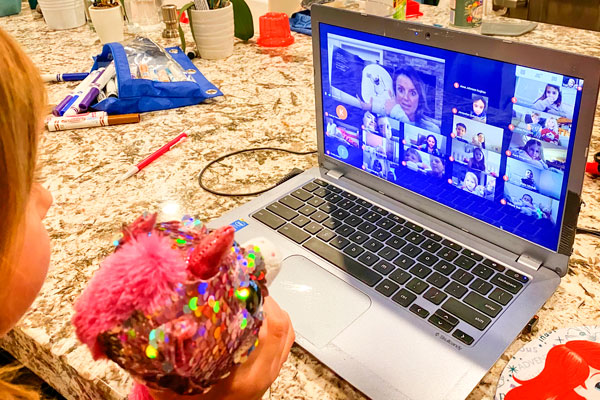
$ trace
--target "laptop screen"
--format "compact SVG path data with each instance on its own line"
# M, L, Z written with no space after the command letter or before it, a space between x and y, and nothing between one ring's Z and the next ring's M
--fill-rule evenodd
M553 251L557 250L566 195L567 182L583 82L578 78L366 33L321 23L320 30L324 147L325 155L365 171L373 175Z

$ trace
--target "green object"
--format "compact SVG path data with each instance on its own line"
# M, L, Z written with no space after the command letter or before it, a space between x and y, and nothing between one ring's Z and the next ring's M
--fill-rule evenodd
M34 10L36 7L38 3L38 1L36 0L29 0L29 5L32 10Z
M406 20L406 12L407 0L394 0L393 3L393 9L392 18L400 20Z
M0 16L7 16L16 14L20 13L21 9L21 0L1 0L0 3Z
M450 24L460 27L476 27L481 25L484 9L483 0L456 0L451 2L450 19ZM452 9L452 5L456 6Z

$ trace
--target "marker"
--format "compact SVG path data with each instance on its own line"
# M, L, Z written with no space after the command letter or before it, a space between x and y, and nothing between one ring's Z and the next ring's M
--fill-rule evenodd
M95 113L89 113L84 116L64 117L51 118L47 123L48 131L57 131L104 126L111 125L115 125L133 123L138 123L140 120L140 114L132 114L110 115L92 115Z
M68 116L56 117L52 115L48 115L44 120L44 124L47 125L49 121L53 119L60 120L72 120L76 118L87 117L99 117L107 115L108 114L104 111L93 111L95 112L91 112L83 114L79 114L75 116Z
M42 74L41 77L44 82L52 82L75 81L80 81L85 79L90 73L74 73L52 74Z
M187 138L188 134L184 131L175 138L160 148L142 161L136 165L131 167L125 174L120 177L120 180L125 180L134 175L143 169L151 163L167 152L175 146Z
M79 111L77 112L86 111L89 107L95 98L96 99L101 90L107 85L108 81L114 77L116 73L114 62L111 62L101 74L90 84L90 88L83 98L79 103L77 107Z
M65 111L61 112L64 108L66 112L65 107L73 100L74 96L78 95L79 93L83 93L89 86L97 76L100 71L97 70L90 73L83 81L78 84L76 88L59 103L55 107L52 112L55 116L63 115Z

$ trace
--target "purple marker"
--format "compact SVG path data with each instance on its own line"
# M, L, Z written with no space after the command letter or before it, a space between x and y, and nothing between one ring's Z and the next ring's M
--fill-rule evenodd
M91 87L87 93L79 103L78 106L79 111L82 112L86 111L94 100L96 99L101 90L107 85L108 81L112 79L116 74L114 62L111 62L101 74L91 83Z
M85 79L90 73L64 73L62 74L42 74L41 77L44 82L52 82L73 81L81 81Z
M61 112L65 107L73 98L73 97L77 96L86 92L90 85L97 76L98 72L94 71L88 75L82 82L78 84L76 88L60 102L59 102L57 106L53 109L52 114L56 116L63 115L64 110L62 114Z

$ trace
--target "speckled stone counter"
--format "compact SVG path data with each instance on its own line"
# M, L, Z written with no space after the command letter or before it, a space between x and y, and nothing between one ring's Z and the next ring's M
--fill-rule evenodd
M189 212L208 221L250 199L214 196L200 189L197 182L198 171L211 160L231 150L262 146L278 146L298 150L316 149L311 37L295 34L295 43L288 48L267 50L257 46L254 38L248 43L236 42L232 56L222 61L193 60L198 69L226 95L201 105L143 114L139 124L45 133L40 153L41 180L54 196L54 204L45 221L53 244L51 270L39 296L28 313L12 332L0 340L0 344L69 399L124 399L132 381L111 362L93 362L87 349L78 343L71 325L72 305L104 257L112 251L112 238L123 222L129 222L146 210L170 209L176 213ZM600 262L597 239L578 234L569 272L557 291L539 312L539 332L583 324L597 324L600 316ZM92 56L100 53L101 47L95 34L86 26L67 31L52 31L23 3L22 14L0 19L0 25L19 41L42 72L71 72L89 70ZM294 346L280 376L264 397L270 399L364 399L363 395L298 346ZM294 156L270 152L243 156L218 166L206 176L207 185L222 190L250 191L265 187L284 175L293 167L308 168L317 165L316 156ZM540 24L536 30L516 40L600 57L600 33ZM115 181L126 169L189 126L189 140L168 153L132 179L122 182ZM528 335L516 340L470 395L469 399L493 399L497 380L509 357L534 336ZM586 177L583 199L586 203L578 225L598 228L600 181ZM421 22L447 24L447 3L443 0L441 7L421 7L425 14ZM56 104L74 87L73 83L47 84L50 104ZM597 115L590 154L600 150L600 119ZM178 45L177 41L166 41L157 34L148 34L162 45ZM599 108L584 111L599 113ZM192 45L190 32L187 42Z

